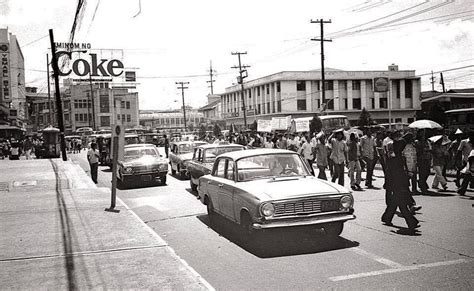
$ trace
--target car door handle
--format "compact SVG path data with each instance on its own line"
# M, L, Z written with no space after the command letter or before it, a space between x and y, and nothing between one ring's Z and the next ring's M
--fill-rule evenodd
M218 187L222 188L223 186L223 184L218 184Z
M210 181L206 182L209 184L212 184L212 182Z

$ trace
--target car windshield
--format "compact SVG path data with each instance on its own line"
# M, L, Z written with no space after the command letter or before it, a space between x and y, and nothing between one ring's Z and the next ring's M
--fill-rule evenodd
M205 150L204 158L203 162L206 163L210 163L214 162L217 156L221 154L234 151L238 151L243 149L243 147L239 147L233 146L235 147L222 147L210 148Z
M192 145L190 144L180 144L179 147L179 153L183 154L184 153L188 153L192 151Z
M269 154L257 156L254 156L243 158L237 161L237 165L238 181L247 181L257 179L268 178L272 177L273 178L293 176L303 176L310 175L302 160L297 154L289 153L285 154Z
M138 159L139 158L145 157L156 158L160 156L156 149L151 147L137 147L135 148L125 149L124 154L124 160Z

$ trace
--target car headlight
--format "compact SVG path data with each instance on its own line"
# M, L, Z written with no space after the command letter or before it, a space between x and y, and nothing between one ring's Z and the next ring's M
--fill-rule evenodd
M261 213L266 217L270 217L274 215L275 209L272 203L266 203L261 206Z
M158 169L161 171L166 171L168 169L168 165L165 163L161 164L159 164Z
M123 173L132 173L133 169L130 167L125 167L123 171L125 172Z
M353 203L353 200L351 196L345 195L347 196L342 196L340 201L341 205L342 208L347 209L351 207Z

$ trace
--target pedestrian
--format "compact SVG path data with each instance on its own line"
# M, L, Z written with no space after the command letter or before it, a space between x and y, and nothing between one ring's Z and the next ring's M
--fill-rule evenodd
M164 136L164 146L166 157L167 158L168 158L169 150L169 140L166 134Z
M462 163L463 170L466 166L468 162L468 158L470 154L473 149L474 135L474 131L470 131L468 135L468 138L461 140L457 152L457 159L461 159ZM472 182L471 185L471 189L473 185L473 183ZM464 177L464 175L461 176Z
M455 132L454 137L455 135L455 138L451 144L448 150L453 158L454 162L454 167L456 171L455 184L460 189L461 171L463 169L461 156L457 157L457 151L459 147L462 137L463 132L458 128Z
M320 132L317 136L318 140L317 141L315 152L316 154L316 163L319 170L318 178L320 179L327 180L327 178L325 170L328 165L328 156L327 152L328 152L325 138L324 133Z
M98 183L97 179L98 173L98 166L100 155L99 151L97 149L97 145L95 142L91 143L91 147L87 154L87 157L90 167L92 181L96 184Z
M422 194L427 194L429 187L427 183L427 180L430 174L430 170L432 159L431 148L431 144L426 138L425 133L425 129L418 131L417 135L417 139L415 143L415 147L417 151L417 157L418 179L418 184Z
M445 153L443 149L442 144L443 139L442 136L438 136L433 140L432 153L432 161L433 165L432 167L435 173L435 176L433 180L432 187L434 189L439 189L438 187L439 183L445 191L448 189L447 182L442 173L442 170L445 165L446 160L445 159Z
M415 146L413 144L414 135L410 131L403 136L406 143L402 153L406 167L409 180L412 190L412 195L416 195L418 193L417 188L417 154Z
M463 176L463 181L460 188L457 191L457 193L463 196L464 196L469 184L472 183L473 179L474 171L474 150L471 150L471 151L468 157L468 161L466 165L462 171L461 172Z
M387 144L387 149L390 153L386 161L387 172L385 184L385 188L392 196L389 201L381 219L384 224L391 226L393 217L395 213L398 207L402 216L406 222L410 231L413 232L420 226L418 221L409 210L409 202L410 198L408 177L403 162L402 153L403 141L397 140L392 143ZM393 146L393 151L388 148Z
M347 143L348 149L348 165L350 181L351 189L355 191L360 191L363 189L360 187L361 179L361 168L359 160L360 152L359 144L355 133L353 131L350 135L349 142ZM355 173L355 178L354 176Z
M375 164L375 154L376 148L375 139L370 129L365 129L363 137L361 139L361 152L362 158L366 165L366 173L365 186L370 189L374 188L373 183L373 172Z
M299 154L303 156L307 163L313 176L315 175L314 172L313 165L312 167L313 161L313 151L310 143L309 143L307 138L304 138L303 140L303 144L298 152Z
M333 162L334 166L334 170L332 178L332 182L335 182L337 180L340 185L344 186L344 164L348 164L347 151L347 147L346 143L344 139L343 128L333 131L334 137L330 138L331 152L331 157L330 157Z
M28 160L31 159L31 154L33 146L33 141L32 143L31 137L28 136L24 141L23 144L23 149L25 154L25 158Z

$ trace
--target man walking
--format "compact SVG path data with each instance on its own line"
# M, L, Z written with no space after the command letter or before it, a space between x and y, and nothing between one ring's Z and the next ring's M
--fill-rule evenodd
M169 148L169 141L166 134L164 136L164 146L165 150L166 158L168 158Z
M361 177L361 168L359 160L359 146L356 135L354 132L350 134L350 139L348 143L347 142L348 148L348 157L349 165L348 163L350 181L351 189L355 191L360 191L363 189L360 187ZM353 177L355 173L356 177Z
M90 167L92 181L96 184L98 183L97 179L98 173L98 164L100 156L100 154L98 150L97 149L97 145L94 141L91 144L91 149L87 152L87 157Z
M33 141L32 143L31 137L27 137L23 143L23 148L25 153L25 157L27 160L31 159L31 154L33 146Z
M332 149L331 153L331 157L330 157L333 162L334 166L334 172L332 178L333 184L337 180L340 185L344 186L344 163L348 164L347 153L347 147L346 143L343 138L344 136L342 128L334 131L334 137L330 139L331 149Z
M374 188L372 183L373 179L373 175L375 156L375 140L370 129L365 129L364 135L361 139L361 151L362 157L366 165L366 177L365 186L370 189Z

